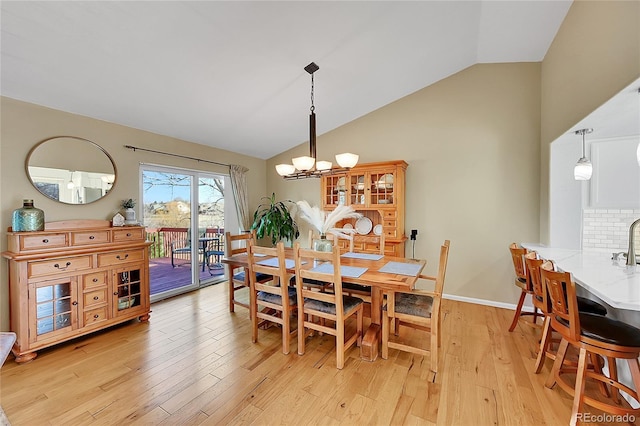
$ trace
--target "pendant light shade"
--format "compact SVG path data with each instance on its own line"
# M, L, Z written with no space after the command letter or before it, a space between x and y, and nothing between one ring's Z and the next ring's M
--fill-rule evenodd
M336 155L336 161L341 168L333 168L333 163L329 161L318 161L316 157L316 119L314 101L314 73L319 69L318 65L312 62L304 68L311 76L311 104L309 120L309 137L310 155L298 157L292 159L292 164L279 164L275 166L278 174L286 179L301 179L313 177L319 177L336 173L344 172L357 164L359 156L351 153L345 153Z
M593 169L591 162L586 158L585 151L585 134L592 133L593 129L583 129L575 131L575 134L582 135L582 157L578 161L574 168L574 180L590 180L592 175Z

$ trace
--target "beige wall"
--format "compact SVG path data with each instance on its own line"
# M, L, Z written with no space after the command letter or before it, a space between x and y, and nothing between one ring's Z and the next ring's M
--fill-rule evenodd
M190 169L228 174L228 168L174 157L125 149L124 144L230 164L240 164L250 168L247 176L250 193L250 208L254 209L267 189L264 181L266 161L258 159L98 120L46 108L3 97L0 101L1 112L0 155L0 205L1 248L6 251L6 230L11 224L11 212L22 205L22 198L33 198L36 206L44 210L46 221L70 219L110 219L120 208L121 200L127 198L139 199L139 164L144 163L182 167ZM58 135L78 136L93 141L105 149L113 157L118 173L117 181L112 191L104 198L91 204L74 206L58 203L43 196L32 187L25 173L25 160L30 149L41 140ZM0 330L8 330L8 303L7 262L3 259L0 264Z
M540 241L549 242L549 165L550 143L639 77L640 73L640 1L595 1L575 0L542 63L541 98L542 102L541 119L541 186Z
M318 138L318 158L330 158L346 149L359 154L361 163L399 159L407 160L406 234L412 229L419 229L415 251L416 257L428 258L427 271L435 272L440 244L446 239L451 239L451 251L445 292L455 295L509 303L515 303L518 293L511 284L513 273L507 246L514 241L538 240L539 185L540 63L476 65L345 125ZM294 200L305 199L314 204L319 203L319 180L284 181L275 174L274 165L308 150L307 144L268 160L268 187L280 197ZM412 247L407 242L406 253L411 257Z

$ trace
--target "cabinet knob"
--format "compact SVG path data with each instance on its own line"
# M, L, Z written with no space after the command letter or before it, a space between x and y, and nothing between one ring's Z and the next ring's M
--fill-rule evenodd
M47 239L43 239L42 242L46 244L47 243L50 241Z
M99 279L95 278L92 280L94 283L98 282L98 280Z
M92 236L89 236L90 241L91 240L95 239L95 236L91 235Z
M131 237L133 235L131 233L127 233L126 235L127 237Z
M77 301L73 301L72 304L74 306L78 305L78 302Z
M118 255L115 257L119 260L126 260L128 258L128 254L127 254L123 257L122 257L119 255Z
M94 319L98 319L99 317L98 313L97 315L96 313L94 316Z
M113 295L117 296L118 294L118 292L114 292Z
M98 296L94 296L93 299L93 300L97 300L95 301L99 300L99 297Z

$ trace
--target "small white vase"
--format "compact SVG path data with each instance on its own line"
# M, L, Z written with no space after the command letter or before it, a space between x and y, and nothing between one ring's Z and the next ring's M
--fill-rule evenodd
M132 208L126 208L124 212L125 220L125 224L136 224L136 213L134 209Z

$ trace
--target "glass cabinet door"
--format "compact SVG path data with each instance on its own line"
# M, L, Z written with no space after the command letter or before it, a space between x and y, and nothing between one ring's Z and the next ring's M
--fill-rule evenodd
M375 172L370 172L368 182L371 189L371 194L370 205L387 205L395 203L394 190L394 181L395 177L393 173L383 171Z
M346 175L330 175L322 178L322 201L323 208L331 208L341 204L346 204L347 194L348 188L346 182Z
M114 278L114 295L116 299L114 306L117 314L124 311L135 308L140 307L142 304L141 294L142 290L141 271L139 268L124 268L116 271Z
M31 317L35 323L30 329L35 330L35 335L31 335L30 340L34 342L46 337L58 335L72 330L76 326L77 305L77 301L75 296L76 286L75 278L64 278L57 281L40 283L30 285L30 292L29 296L31 300L30 307L32 311Z

